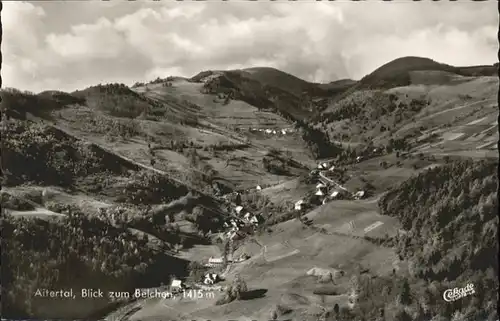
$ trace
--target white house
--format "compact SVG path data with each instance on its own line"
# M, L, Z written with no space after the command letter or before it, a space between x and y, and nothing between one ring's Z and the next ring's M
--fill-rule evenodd
M333 198L335 198L339 195L339 191L333 191L330 196Z
M248 212L244 215L244 219L248 221L250 220L250 218L251 214Z
M271 134L272 132L272 130L271 129L267 129L264 131L268 134Z
M322 190L317 190L315 194L315 195L319 196L323 196L324 194Z
M360 198L364 197L365 193L364 191L359 191L355 193L355 197L359 199Z
M359 162L364 158L362 156L358 156L356 159L357 162Z
M256 188L256 190L262 190L262 187L259 185L257 185Z
M277 133L276 130L273 130L272 133L275 134Z
M171 288L174 289L180 289L184 286L182 286L182 281L180 280L174 279L173 281L172 279Z
M322 164L318 164L318 168L317 166L318 169L323 169L323 168Z
M326 168L328 167L328 164L326 163L322 163L323 168L327 169Z
M282 129L281 132L283 135L286 135L287 131L286 133L286 130Z
M254 224L258 224L259 222L258 218L254 215L250 220L250 223Z
M302 208L302 204L303 206L304 202L303 200L300 200L296 202L295 205L295 210L301 210Z
M239 214L240 214L240 213L243 209L243 207L241 206L237 206L235 209L236 213Z
M329 171L334 171L335 170L335 166L333 164L329 169Z
M322 183L318 183L316 186L316 189L320 189L325 187L327 186Z

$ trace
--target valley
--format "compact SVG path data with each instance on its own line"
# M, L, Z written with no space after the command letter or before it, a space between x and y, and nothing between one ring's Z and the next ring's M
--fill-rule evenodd
M192 78L168 77L130 86L115 84L99 85L70 93L50 92L35 94L12 89L2 89L2 227L6 250L2 252L2 267L10 272L1 278L5 290L2 313L13 318L82 318L129 321L184 320L375 320L382 309L389 320L421 320L439 315L448 317L457 311L476 317L495 317L492 297L499 280L493 281L499 266L491 260L499 220L493 214L498 204L494 196L498 150L498 66L483 66L479 70L439 64L426 58L406 57L385 65L360 80L326 84L310 83L271 67L202 72ZM174 298L75 299L63 301L33 298L31 291L43 287L80 290L84 287L132 293L137 289L178 291ZM483 295L446 309L440 308L441 289L460 285L470 279L483 290ZM406 301L406 284L410 284L412 300ZM455 273L449 278L442 277L453 265ZM186 296L187 291L200 291L198 297Z

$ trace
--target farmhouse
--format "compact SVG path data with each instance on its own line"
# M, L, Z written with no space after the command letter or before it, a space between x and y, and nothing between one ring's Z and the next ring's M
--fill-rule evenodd
M235 209L236 214L238 214L239 215L243 209L243 207L241 206L237 206Z
M181 280L175 279L173 280L172 280L171 284L171 288L172 290L175 289L179 290L183 288L183 285Z
M359 191L355 193L355 198L360 199L364 197L365 195L365 191Z
M302 206L304 205L304 201L302 200L300 200L296 202L295 205L295 210L302 210Z
M323 196L324 194L322 190L320 189L318 189L315 194L317 196Z
M262 190L262 187L259 185L257 185L256 188L256 190Z
M224 261L222 257L218 258L211 257L208 259L208 263L204 266L211 267L215 267L223 265Z
M251 223L255 225L259 224L259 218L255 215L251 217L250 222Z

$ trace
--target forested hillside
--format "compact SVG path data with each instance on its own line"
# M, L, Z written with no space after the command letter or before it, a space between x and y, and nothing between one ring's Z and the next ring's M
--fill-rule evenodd
M388 192L379 202L381 213L399 218L404 230L397 239L397 248L401 256L410 262L410 275L444 289L464 286L469 283L474 283L477 294L470 298L465 298L456 303L454 307L470 314L476 313L485 313L489 316L493 316L498 288L498 233L497 162L489 161L480 161L476 162L464 160L450 163L445 166L433 168L405 182ZM442 301L435 299L436 308L443 307ZM435 311L446 316L447 311Z

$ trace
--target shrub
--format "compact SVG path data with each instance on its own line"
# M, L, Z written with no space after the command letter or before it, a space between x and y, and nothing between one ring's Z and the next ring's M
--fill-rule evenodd
M116 228L105 224L100 220L86 218L81 212L57 221L48 221L33 219L25 219L4 215L1 220L2 228L2 314L11 318L28 318L41 317L33 310L36 300L33 296L33 289L58 287L63 288L70 287L79 292L78 287L98 287L104 290L131 290L140 284L129 284L132 279L141 280L148 267L156 257L153 251L140 239L131 234L127 229ZM87 283L75 284L75 271L78 271L80 280L87 279ZM107 280L100 284L98 280Z

